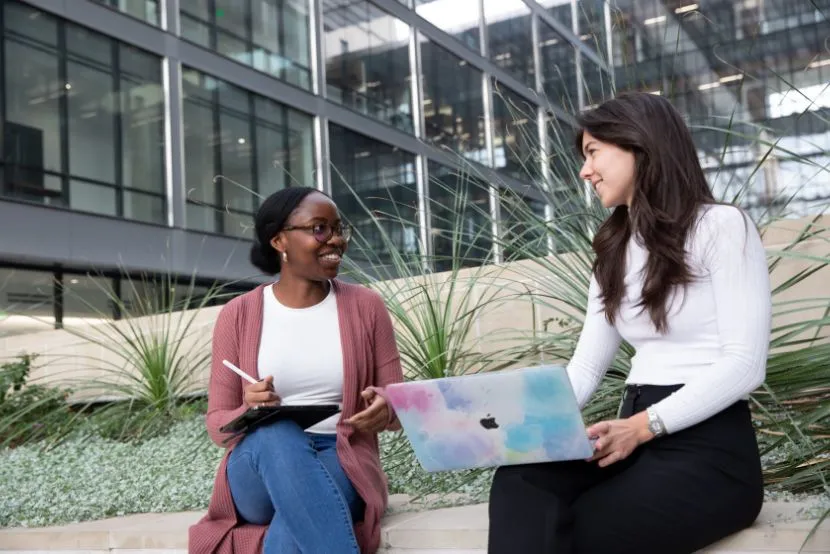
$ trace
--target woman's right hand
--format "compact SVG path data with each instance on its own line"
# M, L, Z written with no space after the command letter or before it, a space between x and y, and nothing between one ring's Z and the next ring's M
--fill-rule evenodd
M273 381L273 376L269 375L265 379L253 384L249 384L244 387L244 402L250 407L255 407L278 406L280 403L280 397L274 392Z

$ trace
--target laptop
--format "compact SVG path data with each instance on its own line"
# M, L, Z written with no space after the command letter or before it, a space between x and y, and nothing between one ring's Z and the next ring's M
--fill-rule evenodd
M430 472L556 461L588 459L594 452L566 370L561 366L538 366L521 369L401 383L386 386L386 395L395 411L422 467Z

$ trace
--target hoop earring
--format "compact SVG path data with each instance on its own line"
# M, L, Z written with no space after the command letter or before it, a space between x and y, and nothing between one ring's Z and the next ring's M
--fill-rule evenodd
M287 263L288 261L288 257L287 252L284 251L282 254L282 259L284 263Z

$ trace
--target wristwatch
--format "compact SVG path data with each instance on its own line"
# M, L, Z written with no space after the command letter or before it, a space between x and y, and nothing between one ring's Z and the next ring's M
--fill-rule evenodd
M651 406L647 410L648 422L648 427L649 431L653 434L655 438L666 434L666 429L662 421L658 415Z

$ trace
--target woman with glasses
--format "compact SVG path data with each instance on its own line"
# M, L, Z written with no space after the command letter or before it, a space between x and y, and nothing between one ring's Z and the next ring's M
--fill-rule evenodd
M380 296L369 289L336 279L351 231L341 220L336 205L328 196L313 188L293 187L279 191L265 200L255 216L255 242L251 250L251 262L265 273L280 276L278 282L265 284L231 301L220 312L214 331L207 428L212 439L223 447L228 436L219 429L253 406L340 404L343 411L305 430L289 420L255 428L241 439L231 440L219 468L207 516L190 529L189 551L194 553L223 552L239 554L308 552L333 554L377 551L380 538L380 520L387 503L387 484L379 460L377 432L400 428L392 410L383 397L383 387L403 379L391 320ZM252 385L223 366L223 359L233 363L258 381Z

